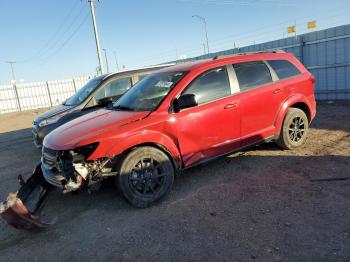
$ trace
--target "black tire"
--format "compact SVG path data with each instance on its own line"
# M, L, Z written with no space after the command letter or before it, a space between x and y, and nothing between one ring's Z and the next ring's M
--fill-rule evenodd
M304 111L297 108L289 108L287 113L284 119L280 134L278 140L276 141L279 146L285 149L293 149L302 146L306 141L308 130L309 124L308 119Z
M123 159L119 170L119 174L116 178L118 187L124 196L133 206L141 208L149 207L156 202L161 199L170 192L174 179L174 168L172 163L168 156L162 151L156 148L148 146L140 147L133 150Z

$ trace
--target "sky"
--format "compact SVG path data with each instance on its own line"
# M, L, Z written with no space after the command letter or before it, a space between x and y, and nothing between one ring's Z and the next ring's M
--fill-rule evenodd
M213 52L272 40L287 37L287 27L296 23L298 34L311 31L306 28L307 21L317 20L317 30L350 23L350 0L217 0L101 0L95 1L95 10L101 47L106 50L110 71L136 68L203 54L205 39L204 23L192 15L198 15L206 19L210 51ZM0 85L10 84L12 78L11 69L7 61L15 61L14 70L16 80L27 82L66 79L82 76L95 75L98 62L89 4L87 0L38 0L34 1L22 0L2 0L0 10Z

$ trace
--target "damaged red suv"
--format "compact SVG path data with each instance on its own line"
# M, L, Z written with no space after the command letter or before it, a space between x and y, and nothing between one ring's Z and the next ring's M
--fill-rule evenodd
M171 189L175 175L184 169L256 144L267 141L276 141L278 145L286 149L292 149L303 145L307 137L309 125L316 113L314 93L314 78L292 54L280 52L243 54L181 64L161 70L148 76L133 87L120 99L111 106L83 116L56 129L45 138L42 154L42 171L46 181L66 192L74 191L82 187L96 188L104 178L114 176L117 184L125 197L132 205L139 207L147 207L164 197Z

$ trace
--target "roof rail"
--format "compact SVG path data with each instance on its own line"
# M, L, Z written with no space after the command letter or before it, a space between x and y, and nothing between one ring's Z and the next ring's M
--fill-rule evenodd
M245 55L255 54L268 53L287 53L283 50L263 50L261 51L247 52L231 54L227 55L218 55L213 58L213 60L217 60L218 59L231 57Z
M148 70L155 69L160 68L158 69L163 69L163 68L171 66L176 65L176 63L169 63L165 64L162 64L149 66L137 68L131 69L129 69L122 71L115 72L104 74L103 80L104 80L112 76L117 75L128 74L128 73L132 74L141 73Z

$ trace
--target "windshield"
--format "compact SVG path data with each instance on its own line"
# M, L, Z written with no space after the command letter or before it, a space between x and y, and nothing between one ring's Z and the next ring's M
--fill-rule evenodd
M71 106L77 105L79 104L86 99L97 86L101 83L101 79L100 78L96 78L91 80L80 89L74 95L67 99L64 105Z
M162 72L160 73L154 73L146 77L139 82L133 87L117 101L113 104L113 108L118 110L143 111L153 111L167 95L171 90L184 76L186 72Z

